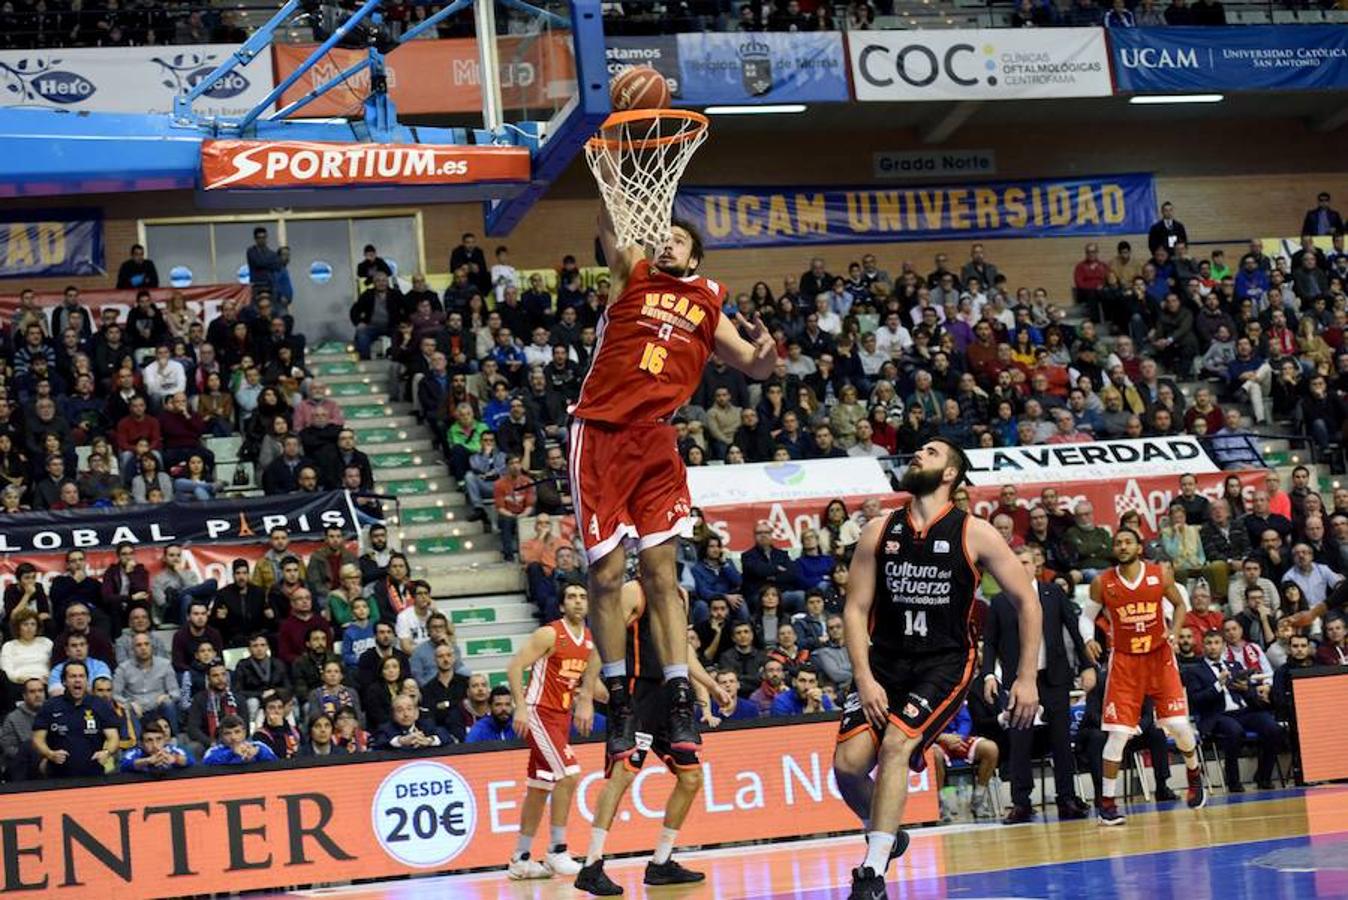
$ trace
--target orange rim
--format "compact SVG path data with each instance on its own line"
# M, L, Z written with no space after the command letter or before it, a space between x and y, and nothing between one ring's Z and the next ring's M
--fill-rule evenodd
M603 148L617 150L625 148L646 149L691 141L708 129L709 121L703 114L690 110L662 108L626 110L612 113L600 127L599 133L587 141L587 145L595 149ZM693 125L674 134L653 138L645 138L637 140L608 138L603 136L606 130L628 124L657 119L678 119Z

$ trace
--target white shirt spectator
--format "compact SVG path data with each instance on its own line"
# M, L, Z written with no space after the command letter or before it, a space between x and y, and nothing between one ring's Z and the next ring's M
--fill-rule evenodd
M427 620L434 609L428 609L425 620L419 615L415 605L403 609L398 615L395 624L395 634L401 640L411 640L413 647L419 646L428 640Z
M143 380L147 395L153 399L160 401L179 392L185 392L187 387L185 370L181 364L175 360L170 359L161 366L157 360L147 365L143 371Z
M871 377L877 376L884 364L892 359L889 353L881 351L877 341L877 348L874 353L869 353L863 348L857 352L863 372L866 376Z
M832 310L821 314L817 313L819 329L833 336L837 336L841 332L842 326L842 321L840 315Z
M884 448L872 442L868 442L864 445L859 441L847 450L847 455L851 457L866 457L881 458L887 455Z
M886 325L876 329L876 346L877 352L884 353L888 358L892 358L905 351L914 344L910 332L900 324L893 331Z
M19 684L30 678L47 679L50 671L50 662L53 644L49 638L40 635L27 645L16 639L5 642L0 649L0 668L10 681Z
M1297 584L1301 590L1308 606L1315 606L1325 601L1331 591L1343 578L1322 563L1312 563L1309 571L1302 571L1294 564L1283 577L1282 581Z
M498 263L491 267L490 273L494 288L497 305L502 304L505 291L508 287L519 288L519 280L517 271L513 266Z
M1229 663L1238 663L1253 671L1254 667L1248 665L1247 655L1252 656L1258 660L1258 674L1262 673L1264 677L1271 678L1273 674L1273 668L1264 650L1257 644L1246 641L1239 650L1228 644L1223 651L1224 659Z
M535 366L547 366L552 360L552 347L548 344L539 345L532 342L525 346L523 350L527 367L531 368Z
M1236 615L1245 610L1245 593L1247 589L1257 586L1263 591L1266 603L1272 604L1272 608L1276 608L1280 602L1280 593L1272 581L1262 576L1258 579L1257 585L1248 585L1243 575L1233 579L1229 584L1227 599L1228 610L1230 615Z

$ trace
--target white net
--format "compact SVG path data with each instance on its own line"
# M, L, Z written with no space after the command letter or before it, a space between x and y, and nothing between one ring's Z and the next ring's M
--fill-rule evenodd
M668 238L674 199L685 168L707 135L707 119L700 114L690 111L661 109L620 112L610 117L586 146L586 158L613 223L618 246L661 247Z

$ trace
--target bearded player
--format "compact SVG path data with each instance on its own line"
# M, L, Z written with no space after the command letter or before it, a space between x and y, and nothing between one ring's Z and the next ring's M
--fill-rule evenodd
M606 784L596 805L586 863L577 876L574 887L597 896L618 896L623 890L604 873L603 853L607 835L623 798L651 752L655 755L676 779L666 804L660 838L645 871L644 882L649 887L703 882L705 874L688 870L671 857L677 834L702 786L702 763L696 750L675 750L670 744L667 729L668 718L661 681L664 672L651 631L651 618L639 582L626 582L621 591L622 610L627 627L626 654L633 705L632 719L638 747L628 758L609 760ZM695 654L689 654L690 675L694 685L705 689L716 703L726 705L731 699L701 666ZM587 671L587 690L594 691L596 678ZM686 596L681 590L680 599L686 605Z
M968 464L961 448L942 438L932 438L917 451L899 486L913 496L910 502L890 515L870 521L863 530L850 569L848 599L843 611L845 641L854 672L854 690L845 703L834 758L835 779L846 803L861 819L867 840L866 858L852 873L851 900L885 900L885 876L891 861L905 850L908 836L900 831L907 795L909 770L922 771L925 752L961 707L977 666L973 619L980 568L988 569L1018 610L1021 664L1008 696L1012 727L1030 727L1038 708L1037 669L1042 613L1031 578L993 525L953 507L950 494L964 479Z
M1113 552L1118 565L1098 576L1090 585L1090 600L1084 604L1079 624L1087 656L1093 664L1101 658L1102 648L1095 639L1095 621L1102 608L1107 615L1110 653L1101 728L1108 734L1103 753L1102 796L1098 807L1101 825L1123 825L1126 819L1116 802L1118 775L1127 741L1139 731L1140 709L1148 696L1154 701L1157 724L1170 734L1184 758L1188 780L1187 805L1199 809L1207 802L1196 752L1195 735L1188 716L1188 704L1173 648L1188 608L1168 568L1141 560L1142 544L1139 534L1123 527L1113 537ZM1168 631L1165 621L1165 600L1173 606L1173 624Z
M514 729L517 736L525 740L530 750L526 774L526 796L522 805L518 842L508 866L508 877L517 880L576 875L582 867L567 853L565 829L580 769L569 741L573 715L579 732L588 735L594 718L592 696L582 687L582 677L598 663L592 636L585 623L588 607L587 591L579 585L568 585L562 599L563 617L535 630L507 666L507 676L515 707ZM530 859L531 847L546 804L550 804L550 835L543 861ZM530 669L530 679L526 692L522 672Z
M601 243L612 274L614 300L601 316L594 360L581 388L570 433L570 469L577 524L587 552L593 612L592 622L609 699L606 749L609 757L623 759L635 752L621 601L626 544L635 544L656 647L662 662L672 750L694 752L700 744L693 713L693 692L688 678L687 615L678 593L675 557L678 537L691 535L690 503L685 469L670 420L697 388L711 353L755 380L768 377L776 361L775 343L760 320L722 317L725 287L696 273L703 256L702 238L690 224L675 220L653 262L639 246L619 246L606 208L600 219Z

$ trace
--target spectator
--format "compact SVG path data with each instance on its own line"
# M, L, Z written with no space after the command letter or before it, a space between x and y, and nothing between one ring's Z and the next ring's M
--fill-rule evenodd
M134 290L159 287L159 278L154 262L146 258L144 246L138 244L132 244L129 257L119 266L116 282L116 290Z
M501 539L503 557L508 562L516 557L518 543L518 519L534 514L535 497L532 480L524 471L520 455L512 454L507 457L506 473L496 481L493 490L494 502Z
M268 233L266 227L254 227L253 233L254 243L245 251L252 296L255 303L261 294L273 295L275 291L275 276L280 267L279 255L268 246Z
M714 677L717 683L729 699L728 704L723 705L713 697L713 705L704 712L703 721L714 727L725 721L751 720L760 717L757 706L742 695L739 680L734 671L717 671Z
M820 589L812 589L806 592L805 611L792 617L791 623L796 633L796 642L801 649L808 653L813 653L827 638L826 622L824 614L824 598Z
M245 765L262 762L275 762L277 757L270 747L265 744L247 739L244 721L235 713L223 716L219 723L219 743L212 745L202 758L202 764L210 766L235 765Z
M247 560L239 558L232 561L231 566L233 581L217 593L210 607L210 619L219 632L225 647L237 647L247 645L252 635L259 631L275 634L279 624L277 610L269 601L265 591L250 581L250 572Z
M770 658L763 663L757 688L752 692L748 699L757 705L760 716L771 715L777 696L792 690L786 683L786 675L784 666L779 660Z
M134 635L132 642L132 658L118 666L112 682L113 699L129 710L138 719L152 713L173 718L180 698L180 686L171 665L166 658L156 656L150 634L142 632Z
M700 559L691 568L691 576L694 583L692 594L693 606L689 613L690 621L695 622L701 621L708 613L711 599L716 596L724 597L738 621L747 621L749 612L741 590L742 579L739 571L731 560L726 557L722 540L719 536L710 535L703 545Z
M242 708L230 687L230 673L222 660L216 659L207 666L205 688L193 695L186 719L186 733L189 747L196 756L200 756L219 738L225 718L240 715Z
M1074 580L1090 582L1101 571L1109 566L1112 558L1112 538L1108 529L1095 524L1092 505L1086 501L1080 501L1074 511L1074 524L1064 532L1063 543L1073 556Z
M1294 716L1293 700L1291 687L1292 673L1298 669L1311 667L1317 664L1309 636L1294 633L1288 639L1288 661L1275 671L1270 694L1270 700L1280 721L1291 721Z
M0 647L0 667L9 685L9 692L0 692L0 696L13 696L21 693L29 679L42 679L44 686L50 674L53 641L39 632L41 621L33 609L18 609L10 616L8 632L12 637Z
M740 561L744 568L742 583L744 595L749 598L751 603L759 603L764 588L770 585L778 589L790 612L792 606L798 610L803 605L804 595L800 587L796 565L786 552L773 546L772 526L766 521L755 524L755 546L742 554Z
M1134 28L1136 24L1133 14L1127 7L1126 0L1113 0L1112 8L1105 14L1103 21L1104 26L1108 28Z
M1302 541L1293 546L1292 554L1293 564L1281 578L1284 583L1295 583L1300 589L1308 605L1313 607L1324 602L1336 586L1342 581L1344 576L1334 571L1327 566L1314 560L1314 555L1310 546Z
M321 712L309 718L307 733L307 739L301 746L299 755L305 757L319 757L340 754L343 750L335 739L336 728L334 718L325 712Z
M32 563L22 562L15 567L15 582L7 586L4 593L4 618L10 622L17 613L32 613L37 620L40 632L54 632L53 604L38 579L38 570ZM67 595L62 593L62 605L55 610L64 619L73 601L74 594ZM53 591L60 582L59 577L53 584ZM89 611L94 606L86 606L85 613ZM16 632L11 628L8 633L13 636ZM97 601L97 592L93 600Z
M489 696L489 714L479 718L468 731L465 739L465 743L477 743L487 741L508 741L517 739L513 726L513 703L509 688L505 685L498 685L491 689Z
M248 721L255 721L261 706L262 698L269 693L290 689L290 680L285 666L272 655L269 641L265 633L258 632L251 635L247 643L248 654L236 664L233 674L233 684L236 696L245 705Z
M14 708L9 711L0 727L0 768L6 780L12 783L30 780L37 776L36 756L32 740L34 723L46 700L46 676L27 679L21 686L21 699Z
M1254 780L1260 789L1272 789L1271 776L1282 741L1282 732L1273 716L1263 708L1270 695L1270 685L1264 682L1256 687L1250 670L1241 664L1223 658L1223 639L1220 633L1213 631L1206 634L1203 641L1204 658L1201 664L1188 666L1182 674L1190 704L1194 711L1200 734L1221 744L1226 768L1226 783L1230 792L1239 793L1244 790L1239 770L1240 751L1247 731L1258 734L1259 758Z
M40 771L48 777L75 777L100 775L112 770L119 741L117 718L108 704L88 693L89 670L83 661L73 656L62 668L60 691L43 703L32 724L32 746L38 758Z
M374 343L381 338L391 337L403 318L404 299L399 289L385 273L377 271L373 274L373 285L362 291L350 310L350 320L355 329L354 340L360 359L369 360Z
M330 657L322 664L321 680L309 693L305 708L305 714L309 719L322 713L334 718L340 709L349 707L355 711L359 717L361 713L359 694L350 687L344 684L344 671L340 658Z
M1245 596L1248 591L1258 589L1269 599L1278 597L1278 591L1274 582L1263 576L1263 566L1258 556L1251 556L1244 559L1241 564L1240 577L1232 579L1226 595L1228 608L1233 616L1245 609ZM1200 630L1199 635L1206 632Z
M1177 242L1188 243L1189 239L1184 225L1174 218L1174 205L1168 201L1161 205L1161 218L1150 227L1148 235L1148 251L1154 254L1159 247L1168 251L1173 249ZM1182 9L1182 0L1174 0ZM1168 24L1177 24L1172 21Z
M1348 621L1341 615L1333 615L1325 619L1324 628L1324 639L1314 655L1316 664L1326 666L1348 666Z
M366 244L363 248L361 261L357 265L357 278L365 288L373 287L375 273L382 273L391 280L395 274L390 266L383 258L378 255L376 248L373 244Z
M1305 213L1299 233L1303 235L1323 236L1344 234L1344 223L1341 214L1331 207L1331 197L1328 192L1322 191L1317 196L1317 206Z
M1228 663L1238 663L1253 672L1267 678L1272 677L1272 668L1263 649L1257 644L1246 640L1242 624L1237 618L1229 617L1223 623L1222 635L1226 643L1225 658Z
M477 292L484 296L493 290L493 279L492 270L487 266L483 250L477 243L476 236L470 232L465 232L461 238L461 243L453 249L450 256L449 271L457 273L463 267L469 282ZM498 259L500 254L498 249Z
M149 774L158 775L171 771L189 768L195 764L195 760L189 752L173 743L169 734L156 723L151 723L142 727L139 745L123 754L118 771L129 774Z
M375 677L363 692L363 707L365 711L367 726L375 731L391 718L393 701L400 693L404 679L410 676L405 654L399 652L400 656L390 656L378 657L379 661L375 673ZM380 629L385 625L381 621Z
M850 658L843 642L844 624L841 615L835 613L827 615L826 624L826 640L812 651L810 661L817 669L820 676L828 682L836 686L840 693L846 694L850 687L853 679L853 672Z
M72 635L83 635L88 643L90 656L108 662L116 660L115 648L103 629L92 627L90 608L81 603L71 603L66 607L65 618L65 628L53 640L52 663L58 663L66 658L65 651L66 638Z
M835 710L829 697L824 694L818 683L818 674L812 665L806 663L797 668L790 689L777 694L772 703L770 714L774 716L789 716Z
M209 625L209 605L199 600L190 602L185 627L180 628L174 635L172 647L172 663L175 671L181 674L189 669L197 648L201 644L206 643L211 645L217 653L222 653L225 645L219 631Z
M378 750L411 750L442 746L451 742L448 733L429 720L420 717L417 702L411 696L401 695L392 700L392 718L373 734L372 748Z
M1244 635L1257 646L1264 648L1274 643L1276 639L1276 630L1273 623L1276 618L1276 609L1271 606L1263 591L1256 587L1248 589L1245 595L1245 608L1239 613L1235 615L1235 619L1239 624Z
M421 684L423 701L435 725L453 737L459 711L468 694L469 678L457 672L458 656L452 643L446 640L439 643L429 643L425 645L433 648L433 664L432 675ZM461 734L453 740L463 740Z
M63 674L72 662L85 672L84 684L87 690L89 682L105 677L110 679L112 674L109 662L102 659L90 657L89 642L87 636L77 633L69 633L61 644L65 651L63 660L52 667L48 680L48 693L52 698L60 696L65 687L66 679Z
M753 626L747 622L737 621L731 627L731 645L720 653L716 663L718 671L734 672L741 687L741 695L747 697L758 688L763 667L767 660L765 653L755 645Z

